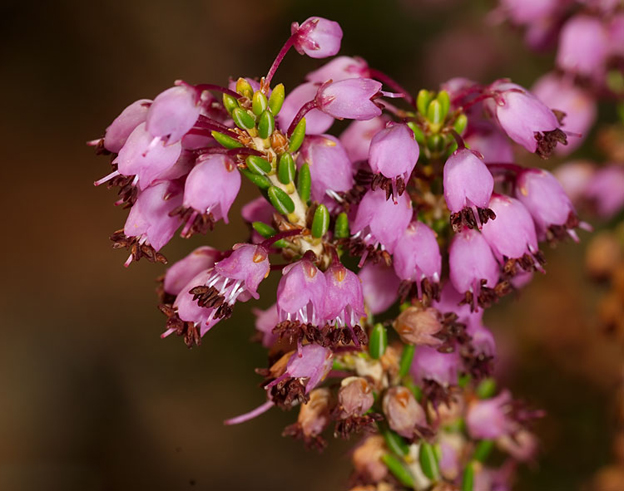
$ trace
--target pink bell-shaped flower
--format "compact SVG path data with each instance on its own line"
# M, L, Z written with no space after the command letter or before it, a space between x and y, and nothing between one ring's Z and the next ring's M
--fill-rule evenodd
M166 272L164 277L163 286L165 293L172 295L178 295L186 284L201 272L212 268L216 262L222 259L222 252L209 246L201 246L182 259L173 264Z
M197 90L187 85L179 85L166 90L155 98L147 114L146 129L153 137L162 139L168 145L179 142L186 133L193 127L201 112L201 99L198 95Z
M385 118L380 117L362 121L353 121L340 136L340 140L344 147L350 159L354 163L364 161L368 159L369 151L371 142L376 133L385 128L387 122Z
M282 277L279 283L277 291L277 309L279 322L286 321L317 325L324 323L324 300L327 288L325 277L312 262L305 258L284 268Z
M610 45L606 26L600 18L586 15L577 15L566 22L561 31L556 61L558 67L565 71L591 78L601 77L605 69L604 65L608 54Z
M362 288L365 304L369 312L374 315L385 312L388 308L398 300L398 293L400 280L395 273L393 268L389 267L382 263L375 264L369 262L359 271L358 275L362 283Z
M338 23L321 17L310 17L300 25L296 22L291 25L291 33L294 37L294 47L300 54L304 54L312 58L324 58L336 55L340 49L341 40L343 35L342 29Z
M121 149L132 132L138 125L145 122L149 107L153 101L146 99L141 99L136 101L124 109L120 115L116 118L106 130L103 144L105 149L113 153L118 153Z
M365 60L361 58L354 58L345 56L341 56L335 58L318 69L309 73L306 77L307 81L318 83L324 83L330 80L336 82L342 80L353 78L361 78L369 76L369 67Z
M298 86L288 93L278 116L279 125L284 131L289 128L295 117L303 106L315 99L320 85L313 83L305 83ZM305 114L306 124L306 135L315 135L324 133L331 127L334 122L334 117L318 109L313 109Z
M325 113L337 119L344 119L367 120L381 115L382 111L378 105L373 102L374 98L380 95L382 85L380 82L367 78L356 78L352 79L347 79L322 85L319 90L315 99L317 104L316 107Z

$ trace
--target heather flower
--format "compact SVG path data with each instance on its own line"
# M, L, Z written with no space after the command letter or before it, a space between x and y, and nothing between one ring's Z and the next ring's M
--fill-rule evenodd
M496 344L492 332L485 327L482 322L483 312L470 313L465 322L466 324L466 333L470 336L471 340L470 343L476 354L488 357L494 357L496 354Z
M439 437L440 452L441 454L439 462L440 472L445 479L452 481L456 479L461 471L461 464L460 459L466 445L465 439L461 435L453 433L440 432Z
M455 231L461 230L462 226L477 227L481 228L482 224L495 217L488 208L489 201L492 194L494 183L493 177L484 162L469 149L463 148L456 151L445 163L443 173L444 196L448 207L451 212L451 222Z
M330 424L331 420L331 415L332 395L330 390L326 388L317 388L309 392L309 401L301 405L298 416L297 423L286 428L283 435L289 435L302 438L308 445L314 445L321 449L326 445L320 436Z
M595 164L585 161L569 162L559 166L554 170L554 174L573 204L578 206L584 197L586 189L596 170Z
M141 99L136 101L124 109L120 115L116 118L106 130L103 143L105 149L113 153L118 153L121 149L134 129L140 124L145 122L147 113L150 105L152 101L148 99Z
M279 283L277 291L277 309L279 321L287 321L318 325L324 320L324 298L326 291L326 281L325 277L312 262L305 258L284 268L282 277Z
M322 202L326 199L326 195L336 198L338 192L345 192L351 189L354 183L353 179L351 162L344 148L338 139L329 135L307 136L301 149L298 161L299 165L309 164L311 180L311 198L315 201Z
M305 54L312 58L323 58L336 55L340 49L341 40L343 35L342 29L338 23L321 17L310 17L300 25L295 21L291 26L291 33L294 39L294 47L301 55Z
M470 306L463 302L465 297L455 289L451 281L447 281L442 288L441 291L439 300L434 300L433 305L436 309L442 313L455 313L458 317L458 321L463 323L470 316L471 312Z
M367 120L381 115L382 111L379 106L374 103L373 99L380 95L382 84L374 80L367 78L356 78L343 80L322 85L319 89L315 99L317 108L335 118L343 119Z
M529 212L534 220L539 239L550 238L560 239L567 235L578 241L576 234L573 229L580 224L573 206L561 185L551 173L541 169L529 169L520 173L516 181L515 196L525 207Z
M373 172L380 174L392 181L393 195L397 195L397 181L401 181L402 189L408 181L419 157L419 147L414 138L413 132L406 124L389 124L387 127L376 133L371 142L368 161ZM398 194L403 193L400 189Z
M568 80L551 73L540 78L533 87L532 91L537 98L550 107L565 114L561 128L576 135L565 147L557 146L556 153L563 155L567 155L580 146L586 136L596 120L597 114L597 106L595 98L589 93Z
M380 245L392 255L399 240L410 223L412 216L412 207L411 202L406 193L397 198L397 202L386 199L386 192L380 189L368 191L363 198L358 207L355 219L352 224L352 231L354 238L360 238L365 244L375 246Z
M449 274L452 285L458 292L472 299L473 308L476 308L477 300L481 304L488 304L491 300L484 295L496 286L500 275L499 266L490 247L482 234L474 230L466 229L454 236L449 248Z
M215 264L215 276L208 286L217 289L227 302L233 304L237 297L244 293L248 294L257 299L259 296L257 292L258 285L268 276L270 269L267 250L262 245L240 244L233 245L232 255Z
M173 264L166 272L163 282L164 293L177 296L188 282L200 273L213 267L215 263L221 259L222 255L221 251L208 246L201 246L182 259Z
M138 261L143 255L152 261L165 262L164 256L156 254L174 235L181 223L179 217L169 215L182 203L181 189L177 184L169 182L164 182L154 185L140 192L135 203L132 207L126 221L123 231L115 234L112 238L115 243L115 247L128 247L132 253L124 265L128 266L133 259Z
M390 428L400 435L406 438L413 438L418 427L425 427L427 424L425 412L415 399L410 390L405 387L399 386L388 389L383 398L382 407Z
M495 439L512 433L516 426L509 416L510 410L510 405L512 401L510 393L506 391L491 399L474 401L469 405L466 420L466 424L470 435L476 439Z
M244 205L241 209L241 217L250 224L254 222L262 222L268 224L272 223L275 210L267 200L262 195ZM260 243L266 239L252 228L251 235L251 243Z
M416 350L410 370L412 376L416 382L421 384L427 381L431 381L436 383L443 387L457 384L459 372L461 365L461 360L456 350L450 353L442 353L431 347L420 345Z
M178 142L194 125L200 115L201 107L201 100L196 89L187 85L180 85L166 90L157 96L148 110L146 121L146 129L153 137L162 139L168 145Z
M521 202L508 196L494 195L490 203L490 208L497 214L497 219L484 225L482 232L483 236L491 248L494 255L501 264L507 261L506 268L512 267L508 272L514 273L516 268L510 266L509 261L518 263L526 272L534 269L542 270L541 263L542 259L539 251L535 225L530 214Z
M345 56L341 56L335 58L318 69L310 73L305 77L308 82L323 83L329 80L336 82L342 80L353 78L363 78L369 76L369 67L364 59L357 57L354 58Z
M228 212L240 189L241 183L241 177L233 161L228 157L222 154L207 154L198 158L195 166L188 176L185 183L183 207L192 211L186 219L186 223L182 231L182 236L187 236L194 226L196 219L207 216L212 223L222 219L228 224Z
M373 315L384 312L397 301L400 281L396 275L393 268L381 263L374 264L369 262L359 271L358 275L361 281L364 300L367 310Z
M497 93L496 102L489 106L503 129L510 138L524 147L530 152L534 152L543 157L549 156L558 143L567 144L567 137L560 129L560 124L555 114L534 96L518 85L506 82L497 82L490 87Z
M610 218L619 212L624 208L624 166L611 164L603 168L597 169L587 186L584 194L586 199L590 201L596 211L602 218L606 219Z
M281 128L288 129L301 108L315 99L320 85L313 83L303 83L288 93L285 99L282 107L278 116L278 120ZM313 135L324 133L332 126L334 119L331 115L325 113L318 109L312 109L305 114L306 122L306 134Z
M558 8L561 2L558 0L501 0L501 8L509 17L514 23L523 24L540 23L543 19L552 15Z
M435 336L441 331L443 327L437 310L432 308L422 308L410 306L399 315L393 325L403 342L407 344L421 345L434 347L438 347L442 344L442 340Z
M366 412L370 410L375 401L371 385L363 377L348 377L342 380L338 395L338 404L339 418L344 419L351 417L363 416Z
M186 177L195 165L196 157L193 152L183 149L175 164L157 176L154 182L167 181L174 181Z
M360 280L356 274L346 268L341 264L337 263L329 267L325 273L326 285L324 304L324 316L327 323L340 327L347 326L353 333L353 327L359 324L360 319L365 315L362 287ZM353 341L358 344L356 336Z
M264 387L268 390L277 385L284 380L289 378L296 379L301 379L301 383L305 386L305 393L307 394L319 384L327 375L332 367L333 357L331 350L315 344L309 344L303 346L300 351L292 353L289 358L284 373L268 384Z
M484 162L489 163L495 162L499 163L510 162L514 161L513 150L510 141L496 126L486 122L480 122L479 124L469 126L468 132L464 137L464 141L469 148L481 154Z
M440 251L435 232L422 222L418 221L412 221L395 247L393 255L393 263L396 274L402 280L416 283L418 298L422 298L423 290L430 296L435 296L436 285L440 282L442 263Z
M361 121L353 121L340 136L340 140L350 159L354 163L364 161L368 159L369 151L371 142L376 133L385 128L387 121L382 117Z
M602 75L604 71L604 65L609 49L609 39L605 25L599 18L586 15L577 15L566 22L561 31L556 61L558 67L565 71L592 78Z
M255 327L260 337L263 347L268 348L274 345L277 340L278 336L277 334L273 333L273 329L279 321L277 308L277 304L274 304L266 310L256 309L252 309L252 313L256 316Z
M383 463L382 458L387 452L384 439L381 435L368 435L363 441L354 451L352 455L353 464L358 474L373 482L378 482L383 480L388 474L388 467Z

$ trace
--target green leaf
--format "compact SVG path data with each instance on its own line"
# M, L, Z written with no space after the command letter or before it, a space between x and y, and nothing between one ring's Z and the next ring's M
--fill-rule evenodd
M258 116L264 111L268 108L268 102L266 96L260 91L256 91L253 96L252 103L252 110L255 115Z
M231 95L223 93L223 102L224 106L228 112L228 113L232 114L230 113L235 109L240 107L237 99Z
M270 111L266 110L259 116L258 124L258 128L259 136L264 139L269 138L272 134L275 128L275 121L273 116Z
M467 465L463 475L461 491L473 491L474 485L474 464L471 462L467 464Z
M237 80L236 87L236 92L249 99L252 99L253 95L253 89L247 80L241 77Z
M311 184L311 179L309 167L309 163L305 163L299 170L297 178L297 190L303 202L308 202L310 198Z
M250 129L255 127L255 121L253 117L245 110L241 108L235 108L232 112L232 118L235 124L240 128L244 130L246 129Z
M398 479L401 484L410 488L415 488L415 482L413 477L410 471L402 461L390 454L385 454L382 458L382 460L387 467L394 476Z
M443 121L446 117L450 108L450 98L448 92L444 90L443 90L438 93L436 100L440 103L441 107L442 115L442 119Z
M418 145L423 145L425 142L425 136L421 128L414 122L408 122L407 124L410 128L413 131L415 140L420 144Z
M286 185L290 183L294 180L296 171L296 166L293 158L290 153L284 153L280 158L278 165L278 178L281 183Z
M348 218L346 213L342 212L337 216L335 224L334 232L334 236L336 239L345 238L349 237L350 233L349 224Z
M417 98L417 108L420 114L426 117L428 112L428 108L432 98L431 93L427 90L423 89L418 92Z
M389 449L396 454L400 456L406 456L409 452L409 446L405 440L399 435L395 432L389 429L385 429L387 430L381 432L383 436Z
M419 451L419 460L423 474L431 480L436 481L439 477L439 473L438 464L433 446L428 443L423 441L420 446Z
M255 174L247 169L240 169L241 173L246 177L254 184L261 189L265 190L269 189L272 185L270 180L266 176Z
M231 137L223 134L216 131L212 131L211 134L216 141L221 145L226 148L230 149L243 147L243 144Z
M428 107L427 114L427 119L436 126L442 123L444 119L444 115L442 110L442 106L437 99L430 102Z
M277 232L274 228L269 225L262 222L257 221L252 223L252 227L264 238L270 238L274 236Z
M473 455L473 459L483 463L488 457L493 449L494 443L492 440L483 440L478 443Z
M381 323L377 323L372 329L369 338L369 353L372 358L377 359L381 358L385 352L388 345L387 330Z
M256 174L263 175L270 172L272 169L271 163L261 157L255 155L251 155L246 158L246 162L247 166L250 170Z
M271 186L268 190L268 196L269 200L276 210L280 213L286 215L294 212L295 208L294 202L292 200L288 195L288 194L281 189L275 186Z
M295 153L300 147L305 137L306 123L305 118L302 118L295 128L290 138L289 149L291 153Z
M458 115L453 125L453 127L458 134L462 135L466 128L468 123L468 119L466 115L462 113Z
M269 98L268 104L271 111L274 116L277 116L281 109L285 98L285 92L284 85L281 83L274 87L271 94Z
M320 204L315 211L312 223L312 227L311 229L313 237L318 238L323 237L328 230L329 226L330 219L330 215L326 205Z
M496 381L492 378L486 378L480 382L476 389L476 393L478 397L482 399L486 399L492 397L496 392Z
M404 346L400 361L399 370L399 375L402 379L409 371L411 366L415 351L415 346L411 344L408 344Z

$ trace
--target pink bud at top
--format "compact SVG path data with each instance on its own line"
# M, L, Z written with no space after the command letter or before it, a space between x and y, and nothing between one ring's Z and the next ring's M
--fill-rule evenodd
M201 108L200 104L201 100L197 95L197 91L193 88L185 85L180 85L166 90L157 96L148 111L146 127L147 131L154 137L158 137L163 139L169 144L180 141L185 134L193 127L199 116Z
M150 105L152 101L147 99L141 99L133 103L124 109L120 115L116 118L106 130L104 141L104 146L109 152L118 153L124 145L129 136L138 125L145 122L147 113Z
M456 385L458 381L458 376L461 364L461 360L457 351L449 353L440 353L434 348L423 346L419 346L416 350L410 370L411 375L417 383L422 383L426 380L430 380L435 382L442 386Z
M398 197L396 203L392 200L386 200L386 192L381 189L375 189L367 192L360 203L352 227L352 233L363 240L366 244L375 246L379 244L390 253L393 253L397 243L407 228L412 218L412 212L411 201L405 193Z
M556 62L558 67L566 71L593 78L603 73L604 65L609 49L609 40L605 26L599 18L586 15L577 15L566 22L561 31L560 36Z
M427 426L426 414L423 408L418 404L410 390L402 386L389 388L383 398L382 405L383 411L391 429L400 435L406 438L413 438L415 430L418 426L423 427Z
M582 136L571 138L567 146L557 146L556 153L563 155L567 155L580 146L596 119L597 115L597 106L596 99L589 93L580 88L569 80L561 78L552 73L542 77L537 81L532 90L536 97L549 107L566 113L561 127L566 130Z
M561 4L560 0L500 0L501 7L504 11L514 23L523 24L540 23L543 19L552 15Z
M382 112L380 108L371 100L380 93L382 87L381 83L371 79L365 78L358 78L356 79L348 79L323 85L319 90L316 97L317 105L318 109L331 116L338 119L348 119L365 120L380 116Z
M132 207L125 224L124 233L127 237L140 237L139 243L147 242L155 251L159 251L173 236L181 223L180 217L168 215L182 204L181 188L173 182L164 182L154 185L140 192L136 202Z
M560 126L555 114L546 106L534 96L518 85L511 83L496 83L491 87L498 91L500 95L495 104L489 106L494 111L501 126L508 136L517 143L521 145L530 152L535 152L538 148L537 134L554 131Z
M332 325L352 327L359 324L361 318L365 316L364 301L361 282L358 276L341 264L334 264L325 271L326 287L324 301L324 316L327 322Z
M218 250L208 246L203 246L196 249L183 259L173 264L166 272L163 285L165 292L173 295L177 295L181 292L183 287L192 279L201 272L213 267L216 261L222 259L222 253Z
M289 92L285 99L278 116L279 125L285 131L289 128L293 120L301 108L316 97L318 91L319 85L314 83L304 83ZM334 118L330 115L317 109L313 109L305 114L306 124L306 134L313 135L324 133L333 125Z
M298 163L302 165L308 162L310 171L311 183L311 196L314 201L322 202L326 194L349 191L354 183L352 165L343 146L337 138L329 135L313 135L306 138L300 152Z
M371 142L369 154L369 164L374 173L379 173L388 178L395 180L400 177L407 181L415 166L419 156L419 148L418 144L415 140L413 131L405 124L390 124L375 135Z
M398 290L400 282L393 269L380 262L376 264L370 262L365 264L358 274L362 283L362 287L365 304L371 314L375 315L386 311L398 298Z
M468 149L459 149L451 155L444 165L443 176L444 197L451 213L457 213L466 208L487 208L493 189L494 182L493 177L484 162Z
M296 22L291 25L291 34L296 37L294 41L294 47L301 55L305 54L313 58L323 58L336 55L339 51L343 33L339 23L320 17L311 17L300 25Z
M474 401L469 405L466 418L466 425L471 436L476 439L495 439L510 433L514 430L514 423L509 417L509 406L512 401L510 393L506 391L491 399Z
M609 218L624 209L624 166L612 164L597 170L589 182L585 191L585 197L590 200L596 211L602 218Z
M167 146L161 141L154 140L153 136L147 132L145 123L141 123L131 133L114 162L118 167L119 173L126 176L136 175L138 179L138 187L142 190L149 186L162 174L174 166L180 156L182 148L180 142Z
M464 138L466 145L471 149L479 153L483 156L483 160L487 163L495 162L500 163L513 162L514 158L513 151L511 143L504 133L501 132L499 128L489 123L483 122L478 125L470 125L469 132Z
M272 332L274 328L279 322L277 309L277 305L275 304L265 310L252 309L252 313L256 316L255 327L258 332L262 337L262 344L266 349L272 346L278 338L278 335Z
M296 321L306 324L312 324L317 325L323 321L323 303L326 290L326 278L310 260L303 259L284 268L282 277L279 283L277 291L277 302L279 321Z
M373 405L375 400L372 388L366 379L361 377L347 377L341 382L341 386L338 393L338 406L340 413L340 418L345 419L354 416L363 416Z
M295 352L290 358L287 364L286 374L293 378L307 378L306 389L306 393L311 391L315 387L324 379L331 369L333 361L332 351L317 344L309 344L303 346L299 352Z
M499 267L491 249L481 233L473 229L464 229L461 233L455 234L449 248L449 274L452 285L458 292L463 293L470 291L477 294L483 279L486 287L492 288L496 286L499 278Z
M233 248L232 255L215 264L215 272L224 278L235 281L237 286L228 295L232 297L243 292L247 292L257 299L259 296L257 292L258 285L267 277L270 271L270 266L268 258L268 253L265 248L259 245L243 244L236 244Z
M538 250L538 242L534 222L529 212L521 202L508 196L494 195L489 206L497 216L496 220L490 221L483 226L483 236L491 248L496 258L502 263L503 258L521 259L525 254L535 254Z
M552 174L542 169L530 169L521 172L516 181L515 196L525 207L533 218L538 233L541 238L545 238L547 230L552 226L565 226L571 216L576 217L574 208L562 186Z
M340 140L344 147L350 159L353 163L367 160L371 142L376 133L386 127L386 119L381 117L363 121L353 121L340 136Z
M402 280L413 282L419 282L425 278L435 283L439 282L441 274L441 267L442 260L435 232L422 222L416 221L412 221L405 231L402 237L398 242L393 253L393 263L396 274Z
M369 71L369 67L365 60L358 57L354 58L345 56L341 56L335 58L318 69L310 73L306 76L306 80L311 82L322 83L331 80L335 82L346 79L368 77Z
M240 189L241 183L241 177L233 161L228 157L222 154L207 154L198 159L197 163L189 175L185 184L183 205L203 214L212 214L215 221L222 218L228 224L228 212Z

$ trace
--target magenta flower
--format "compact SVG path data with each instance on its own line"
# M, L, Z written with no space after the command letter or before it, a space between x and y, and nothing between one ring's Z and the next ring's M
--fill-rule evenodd
M209 246L202 246L192 251L189 255L173 264L166 272L163 283L164 291L169 294L177 296L182 290L182 288L201 272L212 268L216 262L223 258L222 252Z
M479 124L469 126L469 131L464 138L465 143L470 149L475 151L482 155L484 162L489 163L495 162L499 163L514 162L514 157L511 143L504 133L497 127L488 122L483 121Z
M279 283L277 291L277 309L279 321L291 321L306 324L320 325L324 320L324 301L327 287L325 277L312 262L305 258L284 268L282 277Z
M615 164L611 164L603 168L597 169L587 186L584 193L585 198L590 201L596 211L602 218L607 219L612 217L617 213L624 209L624 166Z
M374 103L373 99L379 96L382 86L380 82L367 78L357 78L353 79L348 79L323 85L319 89L315 99L316 103L316 107L325 113L337 119L344 119L367 120L381 115L382 111L379 106Z
M310 17L300 25L295 21L291 26L291 33L294 38L294 47L301 55L305 54L312 58L323 58L336 55L340 49L341 40L343 35L342 29L338 23L321 17Z
M150 105L153 101L146 99L141 99L136 101L124 109L120 115L116 118L106 130L103 144L106 149L113 153L118 153L124 145L130 135L138 125L145 122L147 113Z
M236 244L233 248L232 254L215 265L215 276L208 286L215 286L228 303L233 304L239 295L246 293L257 299L259 296L257 292L258 285L268 276L270 269L267 250L262 245Z
M526 272L534 269L542 270L541 261L541 254L538 249L538 244L535 225L529 212L519 200L506 196L494 195L490 202L490 208L496 213L497 219L484 225L482 232L483 236L489 245L498 261L502 264L509 260L519 263Z
M554 174L573 204L578 206L584 198L588 184L591 180L596 170L595 164L585 161L572 161L559 166L554 170Z
M568 235L578 242L578 238L573 229L579 224L578 218L571 202L561 185L551 173L542 169L529 169L520 173L516 181L515 196L525 207L529 212L534 220L537 233L540 239L549 238L555 238L560 239Z
M309 344L303 346L300 352L294 352L290 357L287 363L285 372L267 385L266 384L265 389L269 390L284 380L290 378L303 380L305 385L305 393L307 394L321 382L329 372L331 368L333 360L332 351L315 344Z
M323 83L331 80L335 82L342 80L353 78L361 78L368 77L369 73L369 67L365 60L357 57L355 58L345 56L341 56L335 58L318 69L310 73L306 76L306 80L310 82Z
M311 180L311 196L314 201L323 202L326 195L339 199L337 192L345 192L351 189L354 183L352 165L343 146L337 138L329 135L313 135L306 138L300 152L298 162L301 167L305 162L309 164Z
M329 267L325 273L326 284L325 295L323 303L324 307L324 316L327 323L339 327L347 326L352 332L354 326L358 325L361 318L365 316L364 300L361 282L358 276L354 273L346 268L342 264L338 263ZM357 339L354 334L354 340L357 346Z
M364 300L366 306L369 312L374 315L385 312L389 307L397 301L400 281L396 275L393 268L389 267L382 263L375 264L369 262L359 271L358 275L361 281Z
M182 236L187 236L197 218L202 215L209 216L211 221L215 222L222 219L228 224L228 212L240 189L241 183L241 177L234 162L228 157L222 154L207 154L197 159L197 163L186 179L183 204L184 208L192 210L182 231Z
M352 224L352 231L354 238L360 238L364 243L376 247L380 245L392 255L399 240L408 226L412 218L412 209L411 200L404 194L397 198L397 204L392 200L386 200L386 191L378 189L366 193L359 205L355 219Z
M340 140L344 147L350 159L354 163L367 160L371 142L376 133L385 128L387 122L385 118L381 117L363 121L353 121L340 136Z
M470 149L458 149L446 162L443 171L443 178L444 196L448 207L451 212L451 222L455 231L461 230L462 226L476 227L481 228L482 224L496 217L487 209L492 194L494 183L493 177L484 162L473 153Z
M514 23L523 24L540 23L546 18L550 17L560 6L561 2L558 0L501 0L500 3L502 9Z
M608 33L605 25L600 18L585 15L577 15L565 23L560 34L556 63L562 70L593 78L600 77L604 71L604 64L609 51L609 42Z
M452 282L447 281L442 288L439 300L434 300L433 305L440 313L455 313L458 317L458 321L464 324L471 315L471 310L470 306L463 302L465 297L454 288Z
M308 103L314 100L318 92L319 85L314 83L303 83L288 93L285 99L281 110L278 116L279 125L283 130L288 129L301 108ZM334 122L334 118L330 115L318 109L312 109L305 114L306 122L306 134L313 135L324 133L331 127Z
M506 391L491 399L483 400L476 400L469 405L466 420L468 431L473 438L478 439L496 439L505 435L512 433L517 427L509 415L511 409L510 405L512 401L510 393Z
M263 347L268 348L274 345L278 338L278 334L273 333L273 329L277 325L279 321L277 308L277 304L274 304L266 310L256 309L252 309L252 313L256 316L255 327L260 337Z
M423 288L422 283L426 280L433 284L438 284L441 276L442 260L435 232L422 222L412 221L395 247L393 255L393 263L396 274L402 280L416 283L419 298L422 298Z
M492 289L497 285L500 275L499 266L491 249L482 234L475 230L465 229L460 233L456 234L453 238L449 250L449 272L450 280L454 288L468 299L467 292L472 295L472 308L476 308L477 299L482 301L479 303L488 303L481 294L484 287Z
M497 82L492 85L492 89L496 91L497 95L496 102L488 106L496 116L502 128L510 138L531 152L537 153L543 157L547 157L554 149L558 143L567 144L567 137L560 129L560 124L554 113L534 96L518 85L506 82Z
M178 142L194 125L200 115L201 107L201 100L196 89L187 85L180 85L166 90L157 96L148 110L146 121L146 130L154 137L162 139L168 145Z
M488 357L495 357L496 353L496 345L494 337L491 331L484 326L482 321L483 311L470 314L465 321L466 325L466 332L471 338L470 344L474 350L476 355L480 355Z
M442 353L431 347L425 346L417 346L413 361L410 369L410 373L415 381L420 384L426 381L433 381L443 387L457 384L459 372L461 365L461 360L457 351L449 353Z
M389 124L387 127L376 133L371 142L369 153L369 164L373 172L381 174L387 178L392 180L395 188L397 179L402 179L405 184L408 180L417 162L419 155L419 148L418 144L415 140L413 131L405 124Z

